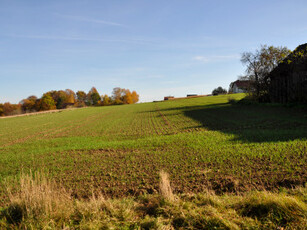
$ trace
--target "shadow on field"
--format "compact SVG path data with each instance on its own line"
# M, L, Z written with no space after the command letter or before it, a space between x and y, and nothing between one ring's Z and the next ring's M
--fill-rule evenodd
M307 139L307 123L306 108L293 107L291 108L282 106L262 105L246 105L225 103L223 104L214 104L202 106L174 108L170 109L160 110L167 117L167 110L180 110L184 112L184 115L200 122L202 126L210 130L220 131L226 133L235 135L234 140L238 140L246 142L270 142L285 141L299 139Z

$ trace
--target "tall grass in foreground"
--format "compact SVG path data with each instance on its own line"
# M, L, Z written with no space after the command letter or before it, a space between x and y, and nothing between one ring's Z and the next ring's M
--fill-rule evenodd
M73 200L69 192L66 191L62 186L47 178L43 173L37 172L33 175L30 171L29 175L22 173L17 187L7 186L7 192L9 201L9 205L4 214L6 217L8 223L15 224L23 223L27 225L34 220L38 220L50 224L63 221L69 218L69 213L71 213L73 209Z
M66 190L60 185L49 179L43 173L22 174L19 180L7 184L8 205L0 210L0 229L181 229L301 229L305 229L307 222L307 189L303 187L279 193L272 193L265 191L257 191L240 196L232 195L217 196L209 192L197 194L181 195L173 195L168 174L163 171L160 175L160 195L147 195L118 199L107 199L101 194L94 194L89 198L85 200L73 198L70 192Z
M160 173L160 183L159 185L161 196L170 201L174 201L174 197L170 183L169 178L169 174L162 170Z

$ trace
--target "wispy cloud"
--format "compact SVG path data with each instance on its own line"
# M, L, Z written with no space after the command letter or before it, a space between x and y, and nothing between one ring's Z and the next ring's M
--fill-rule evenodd
M119 23L108 21L103 20L99 19L90 18L78 16L69 15L55 14L55 15L60 17L69 19L77 21L86 22L101 24L108 25L108 26L112 26L127 27L124 25Z
M229 60L239 59L241 57L238 55L216 55L212 56L197 56L193 57L193 60L203 62L205 63L212 62L222 61Z
M53 40L58 40L77 41L84 41L103 42L110 42L127 43L146 44L152 44L156 42L154 41L143 39L114 39L94 38L89 37L73 36L62 36L42 35L30 35L10 34L5 34L5 36L6 36L14 38L23 38L34 39Z

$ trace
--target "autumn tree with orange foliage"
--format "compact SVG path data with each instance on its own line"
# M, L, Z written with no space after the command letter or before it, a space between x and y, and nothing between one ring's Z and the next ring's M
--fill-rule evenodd
M133 104L138 102L139 100L139 95L135 92L137 91L133 91L132 94L132 98Z
M30 96L26 99L24 99L20 102L22 110L24 111L22 112L29 113L27 112L32 112L36 111L36 106L37 100L38 100L36 96Z
M44 94L44 96L39 100L38 105L38 111L40 111L51 110L56 109L56 104L54 100L53 99L50 94L46 93L48 94Z
M132 94L131 93L129 89L126 89L124 93L123 99L123 103L126 104L133 104Z
M76 101L76 95L74 91L70 89L66 89L65 91L66 95L66 98L65 103L68 104L74 104Z
M121 87L117 87L113 89L112 96L113 104L117 105L124 104L133 104L139 101L139 95L134 91L131 93L129 89L119 88Z
M20 104L12 104L8 102L4 103L2 107L3 113L4 116L15 115L21 114L22 113L21 106Z
M101 96L102 100L102 106L107 106L111 104L111 100L107 94Z
M67 99L67 94L62 90L58 90L60 91L52 90L54 91L50 91L44 94L44 95L48 95L47 94L51 96L55 103L57 109L63 109L65 106L65 102Z
M85 92L83 91L77 91L76 96L77 94L77 100L81 102L84 102L85 104L87 97L87 96Z

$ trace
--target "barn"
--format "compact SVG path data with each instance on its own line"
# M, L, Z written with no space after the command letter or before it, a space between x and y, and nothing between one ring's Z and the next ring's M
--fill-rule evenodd
M277 66L268 76L269 87L268 91L271 102L279 103L283 103L300 102L307 103L307 43L297 47L294 51Z

